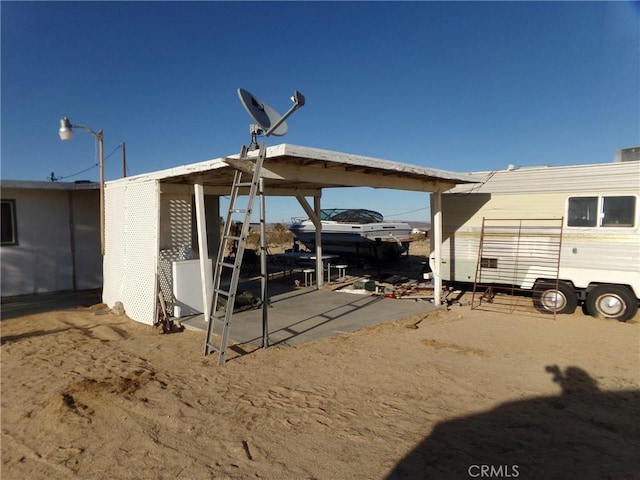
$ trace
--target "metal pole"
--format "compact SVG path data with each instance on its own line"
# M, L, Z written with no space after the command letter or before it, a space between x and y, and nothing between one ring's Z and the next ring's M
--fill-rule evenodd
M322 258L323 254L321 237L322 233L322 224L320 219L321 213L321 199L319 195L313 197L314 201L314 208L315 216L319 219L315 229L315 243L316 265L316 283L317 289L322 288L324 281L324 263Z
M291 100L294 100L294 105L281 117L265 132L265 136L270 136L287 118L293 114L295 110L305 105L305 97L301 94L299 92L295 91L294 95Z
M266 227L265 218L266 209L265 205L264 184L264 179L260 177L259 182L260 212L260 244L261 286L262 316L263 331L262 342L262 348L269 348L268 325L268 309L270 301L268 297L268 280L267 257Z
M81 128L92 134L98 142L99 148L99 163L100 177L99 181L100 185L99 205L100 211L100 233L101 255L104 256L105 252L105 202L104 167L104 139L103 130L101 129L96 133L88 126L76 124L71 124L68 118L66 117L60 120L60 128L59 133L61 140L71 140L73 136L71 130L75 128ZM52 182L53 180L53 172L52 174Z
M105 203L104 180L104 146L103 131L101 130L96 134L99 144L99 156L100 178L100 226L101 248L101 255L105 256Z

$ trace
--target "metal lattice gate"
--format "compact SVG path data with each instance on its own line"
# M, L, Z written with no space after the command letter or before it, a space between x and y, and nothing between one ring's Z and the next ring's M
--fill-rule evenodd
M534 305L538 311L555 315L561 307L553 293L542 294L541 292L558 292L559 272L563 227L563 218L537 219L493 219L483 218L472 298L471 308L488 307L512 312L517 310L531 312L531 296Z

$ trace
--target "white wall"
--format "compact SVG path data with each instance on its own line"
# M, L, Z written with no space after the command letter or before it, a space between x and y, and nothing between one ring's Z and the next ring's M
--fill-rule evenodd
M0 247L1 281L1 296L8 296L77 289L99 288L102 283L102 261L100 253L99 222L99 190L36 189L28 188L2 188L1 198L15 200L15 209L18 245Z
M102 288L103 272L102 256L100 252L100 221L99 190L80 190L72 192L73 196L74 249L75 253L76 290Z
M178 248L184 245L192 247L196 256L198 251L193 202L193 187L185 185L166 185L153 178L132 177L107 182L105 193L105 227L106 235L104 265L103 301L112 308L118 300L122 303L129 318L152 326L156 319L157 288L163 288L162 282L157 282L157 275L159 271L161 250ZM220 242L219 207L219 198L215 195L205 195L207 215L209 253L214 259ZM164 273L170 283L171 272L170 267L167 272L160 271L162 280Z
M103 300L110 308L118 301L122 303L126 313L131 319L151 325L155 322L157 295L157 275L159 244L159 189L157 180L140 180L107 182L105 193L105 246Z

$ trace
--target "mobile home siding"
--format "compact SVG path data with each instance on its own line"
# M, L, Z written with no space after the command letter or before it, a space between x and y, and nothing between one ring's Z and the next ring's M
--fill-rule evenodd
M539 193L576 193L610 191L626 191L633 190L637 193L640 188L638 184L640 173L640 162L622 162L616 163L554 167L519 168L511 170L473 173L474 176L485 176L485 182L480 184L460 184L446 193L526 193L530 194Z
M62 184L56 188L46 188L21 186L17 188L6 185L3 181L2 198L15 200L15 210L18 244L0 247L1 281L1 296L9 296L69 290L99 288L102 283L102 259L100 255L99 224L99 193L97 189L76 189L71 186L66 190Z

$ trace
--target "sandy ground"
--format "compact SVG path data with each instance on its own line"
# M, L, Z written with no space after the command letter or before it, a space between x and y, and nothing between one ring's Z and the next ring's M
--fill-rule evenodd
M269 478L280 479L473 478L483 464L507 469L521 478L638 478L640 445L639 322L613 323L576 314L557 318L514 318L507 315L456 307L421 318L402 319L352 334L334 337L299 347L272 348L233 358L223 368L201 355L205 334L189 331L163 336L159 330L112 314L100 315L89 309L53 312L2 321L2 479L133 478Z
M595 319L579 313L564 316L516 315L456 307L428 315L402 319L390 319L390 323L296 347L274 347L240 356L236 354L221 368L212 357L203 357L204 333L192 331L163 335L161 330L94 308L64 310L5 319L1 324L2 479L255 479L372 479L431 478L640 479L640 319L622 323Z

